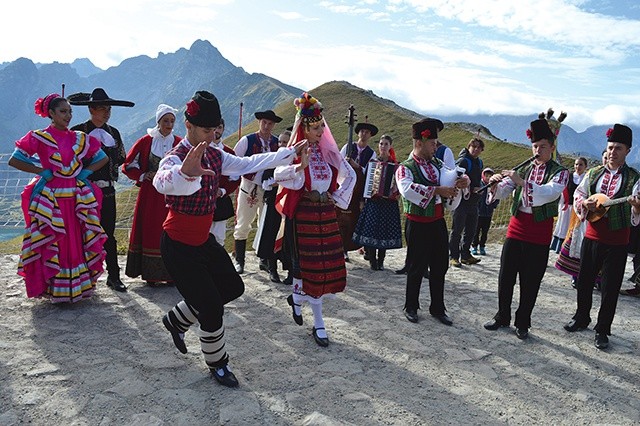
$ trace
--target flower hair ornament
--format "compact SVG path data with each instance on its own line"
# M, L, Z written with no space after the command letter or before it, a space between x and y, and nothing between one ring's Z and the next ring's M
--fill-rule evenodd
M613 128L609 128L606 133L606 137L609 138L613 132Z
M304 92L301 97L294 100L294 104L297 110L297 116L301 118L306 124L314 123L323 120L322 112L323 108L321 103L315 98L306 92Z
M58 93L53 93L48 95L43 98L38 98L34 105L35 114L45 118L49 117L49 106L52 100L61 97Z
M429 139L429 138L431 135L431 133L429 129L425 129L420 133L423 139Z

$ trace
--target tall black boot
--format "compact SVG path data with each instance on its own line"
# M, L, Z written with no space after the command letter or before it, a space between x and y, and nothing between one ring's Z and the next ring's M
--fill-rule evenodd
M269 277L272 282L277 283L281 283L281 281L279 275L277 271L277 260L274 258L270 258L272 259L268 259Z
M378 249L377 265L377 269L382 271L383 269L384 271L384 267L383 265L386 254L386 249Z
M375 249L370 247L365 247L365 250L366 258L369 262L371 270L377 270L377 263L376 258Z
M234 265L237 273L242 275L244 271L246 244L246 240L235 240L235 258Z

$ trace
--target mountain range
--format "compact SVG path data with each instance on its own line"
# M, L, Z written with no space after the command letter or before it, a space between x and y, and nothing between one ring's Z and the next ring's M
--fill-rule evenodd
M259 73L248 73L225 59L208 40L196 40L189 49L182 48L172 53L160 53L156 59L143 55L126 59L117 66L103 70L93 65L89 59L80 58L69 64L55 62L50 64L37 64L26 58L20 58L12 62L0 64L0 131L3 137L0 143L0 154L13 151L13 143L31 129L46 127L47 122L33 113L34 100L52 92L61 92L64 83L66 96L76 92L90 92L96 87L104 87L111 98L128 100L136 103L134 108L113 107L110 123L121 131L127 148L153 125L157 104L166 103L184 111L184 105L196 90L210 90L218 99L227 124L226 133L228 143L232 143L239 128L241 111L243 124L251 123L255 111L270 109L292 111L288 108L278 108L279 105L289 105L303 90ZM359 89L362 94L386 107L392 105L406 117L414 119L424 116L435 116L448 123L463 123L471 131L481 125L499 140L528 145L525 133L530 121L537 119L537 112L529 116L495 115L443 115L435 111L416 112L401 107L393 101L379 97L365 89ZM609 126L591 126L583 132L577 132L568 125L562 125L558 145L561 153L598 158L606 142L605 133ZM72 124L88 120L87 108L75 106ZM334 92L337 97L351 97L353 85L343 81L344 92ZM628 158L630 164L640 165L640 150L633 150ZM184 135L184 126L180 118L176 123L175 133ZM340 102L348 107L354 100L346 98ZM375 124L387 122L379 116ZM293 115L285 115L286 121L292 121ZM547 110L548 106L541 106L540 112ZM636 135L640 129L632 127ZM380 125L382 133L388 131Z

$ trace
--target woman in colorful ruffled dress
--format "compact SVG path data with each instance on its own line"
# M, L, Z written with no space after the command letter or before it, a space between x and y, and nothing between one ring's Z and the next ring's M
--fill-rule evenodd
M341 154L322 114L322 104L309 94L303 93L302 97L295 100L297 112L289 147L305 139L309 145L307 152L303 152L297 162L289 166L280 166L275 169L274 178L280 188L276 198L276 207L285 217L284 235L292 253L292 294L286 299L292 308L293 319L299 325L303 324L301 309L302 302L308 302L313 313L314 323L312 331L313 337L319 346L326 347L329 343L322 312L324 299L343 291L346 286L346 272L342 241L336 217L336 207L346 209L349 204L356 180L355 172Z
M180 142L181 138L173 133L177 110L166 104L160 104L156 111L156 126L147 130L147 134L136 141L128 153L122 168L123 173L140 187L135 206L125 272L128 277L135 278L141 276L149 285L154 286L164 282L171 282L172 278L166 269L160 253L160 241L162 233L162 225L168 213L164 195L159 193L155 188L152 183L160 162L165 155L169 151Z
M91 173L104 165L109 160L100 148L100 141L81 132L69 131L68 126L72 117L72 110L67 100L56 93L36 100L35 113L51 120L51 125L44 129L31 131L16 142L16 148L7 164L24 172L38 174L25 188L22 194L22 207L26 226L18 269L18 274L24 277L28 297L49 297L53 303L72 302L92 296L98 278L103 271L105 233L100 225L100 192L87 178Z
M386 134L380 138L377 159L369 161L365 174L369 173L370 168L377 167L380 172L375 179L382 190L365 199L365 205L360 215L352 238L355 243L364 246L372 270L384 270L383 264L387 249L402 248L402 239L401 222L398 201L399 193L395 179L395 171L398 166L392 146L392 138ZM384 188L388 188L386 195Z

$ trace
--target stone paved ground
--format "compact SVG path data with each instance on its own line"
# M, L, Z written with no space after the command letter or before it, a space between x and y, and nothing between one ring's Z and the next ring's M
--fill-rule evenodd
M245 295L228 306L225 315L228 353L241 384L238 389L224 389L208 376L194 332L187 333L188 355L177 353L159 319L180 298L175 287L149 288L137 280L126 280L130 288L127 294L114 293L102 283L93 299L70 305L60 306L26 298L22 282L15 274L17 256L5 256L2 263L0 311L0 425L25 424L71 425L256 424L360 425L417 424L638 424L640 420L640 299L620 296L610 350L598 351L593 345L593 330L569 334L561 328L575 310L575 294L567 277L550 266L547 271L534 314L530 340L519 341L511 328L489 333L481 325L495 313L497 302L496 287L500 246L493 245L481 264L448 271L445 298L454 326L443 326L428 315L428 284L423 285L421 319L418 324L409 323L403 316L404 276L394 275L390 270L371 272L360 255L352 254L347 291L324 306L331 343L328 348L317 347L310 334L311 311L304 306L305 326L294 325L286 300L287 286L269 283L264 273L257 273L257 262L248 266ZM399 268L404 257L404 249L388 253L387 268ZM594 305L599 306L599 293L594 293Z

